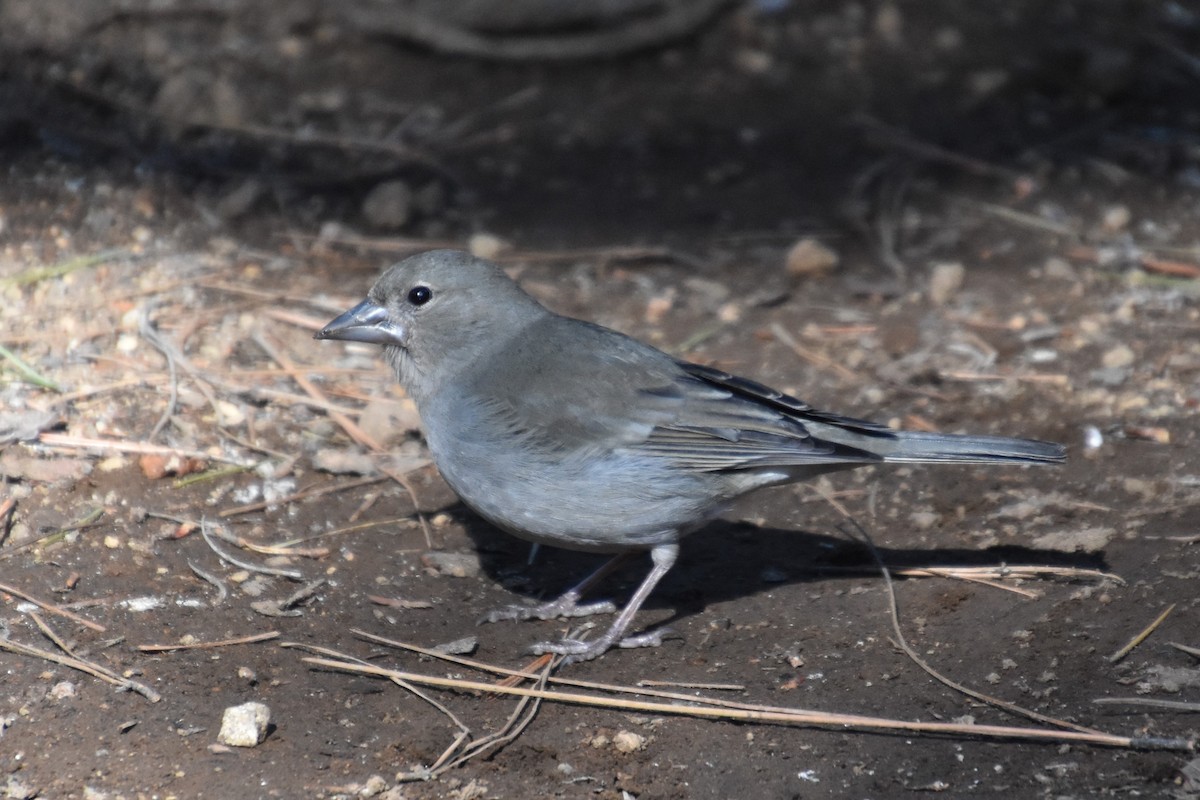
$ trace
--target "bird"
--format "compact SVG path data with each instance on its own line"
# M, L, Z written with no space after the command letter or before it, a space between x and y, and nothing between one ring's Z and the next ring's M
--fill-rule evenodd
M577 636L531 646L533 654L561 654L565 663L589 661L616 647L658 646L665 630L628 633L636 613L677 560L681 541L747 493L860 466L879 464L1058 464L1066 459L1063 445L1030 439L899 430L871 421L819 410L799 399L749 379L675 357L613 329L555 313L524 291L499 265L458 250L431 250L407 257L385 270L363 301L318 330L314 338L377 344L419 412L425 441L442 476L467 507L498 528L533 543L612 556L600 569L550 603L513 605L488 614L480 622L584 616L618 611L610 601L580 602L605 576L639 554L649 553L651 569L604 633L591 640Z

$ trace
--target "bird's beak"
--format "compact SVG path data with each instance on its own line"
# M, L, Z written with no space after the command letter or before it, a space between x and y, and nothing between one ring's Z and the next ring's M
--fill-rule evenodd
M391 320L386 309L368 300L365 300L330 322L313 336L317 339L332 339L404 347L406 338L404 328Z

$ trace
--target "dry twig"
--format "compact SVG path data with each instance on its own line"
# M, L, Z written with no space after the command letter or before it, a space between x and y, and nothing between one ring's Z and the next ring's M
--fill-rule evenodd
M204 650L220 648L235 645L255 643L271 640L280 637L279 632L275 631L261 633L210 642L138 645L136 649L143 652L168 652L180 650Z
M848 382L853 381L857 378L853 372L841 364L822 355L805 348L787 331L777 322L771 322L769 329L774 337L790 349L803 360L819 368L829 370Z
M42 659L86 673L111 684L123 690L133 691L142 695L152 702L160 702L161 695L149 687L137 681L125 678L102 666L76 657L59 654L10 640L0 639L0 649L19 654Z
M777 723L860 730L894 730L938 734L954 734L987 738L1074 743L1123 748L1175 750L1193 750L1195 741L1176 738L1119 736L1098 731L1094 732L986 725L897 720L859 715L829 713L779 707L757 710L720 707L712 705L686 705L639 701L546 689L501 686L493 683L425 675L341 660L309 657L302 660L315 666L468 692L494 693L541 698L549 701L634 712L688 716L703 718Z
M35 605L50 613L69 619L90 629L99 632L103 632L107 629L104 626L86 619L69 611L57 605L40 600L8 584L0 583L0 592L5 592L11 594Z
M1177 603L1173 603L1160 614L1144 629L1130 640L1127 644L1110 656L1108 660L1112 663L1117 663L1123 659L1154 632L1176 608Z
M219 558L236 567L257 573L288 578L297 581L301 581L305 578L299 570L284 569L252 564L238 559L230 555L216 544L214 535L208 531L209 525L205 521L201 521L200 530L204 540Z
M325 495L380 482L388 478L384 476L370 476L362 478L355 479L338 484L312 488L303 490L284 497L266 501L261 501L231 508L225 509L218 513L219 517L226 518L265 509L273 506L277 506Z

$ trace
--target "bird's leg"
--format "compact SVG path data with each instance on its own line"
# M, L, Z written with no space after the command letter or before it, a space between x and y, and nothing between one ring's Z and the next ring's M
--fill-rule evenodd
M580 599L600 582L634 555L636 551L628 551L619 554L604 563L601 567L556 599L539 605L512 605L493 610L479 620L479 624L490 623L505 620L549 619L563 617L570 618L605 613L614 613L617 609L615 604L607 600L583 604L579 603Z
M653 567L611 626L602 636L592 642L568 638L558 642L546 642L533 645L530 650L535 654L556 653L566 656L563 663L567 664L594 659L615 646L625 648L658 646L668 631L662 628L628 637L624 636L635 615L658 583L672 567L677 557L679 548L676 543L655 546L651 552Z

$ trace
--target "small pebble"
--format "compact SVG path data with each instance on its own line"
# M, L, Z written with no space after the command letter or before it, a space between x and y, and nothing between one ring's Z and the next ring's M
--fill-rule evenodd
M646 737L630 731L621 731L614 736L612 742L615 749L619 752L628 754L643 749L646 743Z
M269 707L264 704L256 702L250 702L240 705L225 708L218 740L222 744L237 747L250 747L257 746L265 739L270 721L271 713Z
M440 653L448 655L469 655L477 650L478 642L477 636L468 636L453 641L440 644L433 647L432 649Z
M1047 348L1036 348L1029 351L1026 356L1029 363L1036 364L1042 364L1054 362L1058 359L1058 355L1057 351Z
M471 236L468 241L468 250L474 257L490 260L494 260L510 248L509 244L498 236L485 233L478 233Z
M432 551L421 555L421 561L424 566L440 574L458 578L477 577L480 573L482 567L477 553L469 553Z
M945 305L962 287L965 274L965 270L962 264L957 262L943 262L934 265L930 276L929 295L932 302L937 305Z
M413 198L411 188L402 180L390 180L377 185L368 193L362 204L362 214L372 226L392 230L401 228L410 220Z
M1131 213L1128 207L1121 205L1115 205L1106 209L1103 214L1102 220L1102 224L1105 229L1110 232L1118 232L1128 227L1131 220Z
M51 700L61 700L67 698L74 697L76 693L75 685L68 681L61 681L53 686L48 694Z
M376 774L370 776L359 790L358 796L368 798L378 796L388 789L388 785L386 780L381 776Z
M762 50L749 48L743 48L735 52L733 61L735 66L744 73L751 75L763 75L770 70L774 62L772 55L768 52Z
M991 95L1006 85L1010 79L1009 73L1001 69L994 69L990 70L979 70L967 76L967 84L970 91L978 98L983 98Z
M1074 268L1066 259L1055 257L1051 257L1046 260L1043 266L1043 273L1045 277L1057 280L1073 281L1077 279L1077 274Z
M903 16L898 6L891 3L886 3L880 7L875 16L873 23L874 30L881 40L890 46L900 46L903 42Z
M840 257L836 251L814 238L804 238L796 242L789 250L785 257L785 269L788 274L795 277L821 275L835 268L840 263Z
M1117 369L1131 365L1134 361L1136 357L1132 349L1124 344L1120 344L1105 353L1102 358L1102 364L1105 369Z

